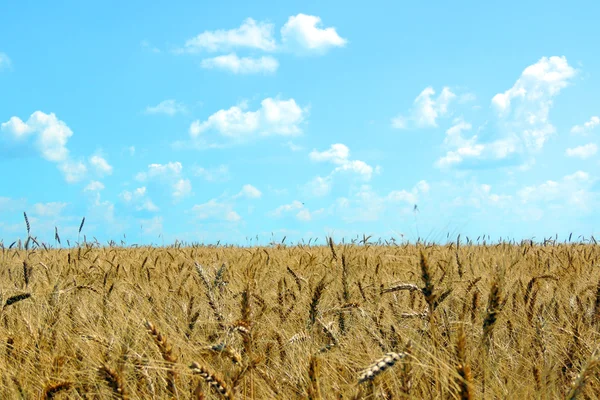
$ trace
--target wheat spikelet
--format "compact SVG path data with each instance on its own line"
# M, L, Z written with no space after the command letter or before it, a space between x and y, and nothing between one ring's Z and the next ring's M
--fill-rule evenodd
M318 313L318 306L327 284L325 281L325 276L319 282L315 288L313 292L312 300L310 304L309 317L309 327L315 324Z
M473 394L473 380L470 367L466 360L466 337L463 325L461 324L458 332L456 353L457 355L458 364L456 368L460 378L458 382L459 388L459 395L461 400L470 400L474 399Z
M200 375L207 384L218 394L223 398L230 399L230 400L234 399L233 394L229 390L225 382L205 367L200 365L196 362L192 362L192 363L189 367L194 374Z
M224 329L224 318L218 306L216 299L215 300L213 289L208 278L204 269L198 262L194 262L197 271L205 287L205 292L209 305L210 306L214 316L218 323L220 329Z
M144 323L148 333L152 336L163 358L167 363L167 389L170 394L176 396L176 384L175 386L176 373L174 369L174 364L177 360L172 351L172 347L168 343L166 337L161 334L151 322L145 321Z
M205 349L209 351L220 355L224 355L231 359L234 364L241 364L242 358L240 354L233 348L229 346L224 343L221 343L216 345L208 346Z
M498 282L495 278L492 283L490 292L488 300L488 304L486 312L486 316L483 322L483 335L485 343L488 344L491 339L493 329L496 322L498 313L501 311L502 306L501 291Z
M44 387L41 399L51 400L59 393L67 390L72 387L72 382L64 381L66 382L51 383L47 383Z
M389 293L399 291L421 291L421 288L414 284L406 283L401 283L381 290L381 294Z
M310 383L308 391L308 400L321 400L322 398L319 382L320 366L320 362L319 358L313 355L310 359L309 366L309 377Z
M567 400L574 400L580 395L584 388L586 384L592 376L593 371L600 363L600 353L596 352L591 356L573 382L569 391L565 398Z
M334 246L333 240L332 237L329 237L328 240L328 244L330 248L332 254L332 258L335 260L339 259L337 257L337 255Z
M24 217L26 225L26 226L28 237L30 237L30 225L26 212L23 212Z
M358 381L360 383L371 381L377 376L383 372L387 369L395 365L399 361L405 357L404 353L389 352L383 357L377 360L371 365L364 370L360 375Z
M124 387L124 383L122 377L116 371L112 369L107 365L102 365L98 370L100 375L111 389L113 393L113 397L123 400L128 400L129 398L126 391Z
M31 297L31 293L23 293L21 294L15 295L8 298L5 303L3 307L4 308L5 308L23 300L27 299Z
M426 258L423 252L421 250L420 255L421 278L424 284L424 286L421 290L422 293L428 306L428 315L431 322L432 315L435 308L435 300L433 278L432 279L430 268Z

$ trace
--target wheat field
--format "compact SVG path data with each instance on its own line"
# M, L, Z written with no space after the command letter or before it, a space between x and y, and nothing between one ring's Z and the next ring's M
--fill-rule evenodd
M87 244L68 249L2 247L0 262L0 298L2 306L0 329L1 399L235 399L600 399L598 335L600 331L600 248L595 243L511 243L387 244L336 244L329 240L328 246L274 245L265 247L187 246L125 248Z

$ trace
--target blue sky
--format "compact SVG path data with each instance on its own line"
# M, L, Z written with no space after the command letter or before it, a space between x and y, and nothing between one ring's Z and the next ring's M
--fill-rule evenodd
M365 234L384 238L445 240L447 235L523 238L596 234L600 228L599 134L600 125L600 54L595 50L600 33L598 2L472 2L370 2L368 8L350 7L342 1L236 2L161 1L43 2L5 0L0 7L0 167L0 238L6 243L26 236L22 212L27 211L35 237L53 243L55 226L64 241L76 239L81 217L87 217L83 233L100 241L127 239L127 243L170 243L174 240L246 244L287 238L287 242L330 235L339 240Z

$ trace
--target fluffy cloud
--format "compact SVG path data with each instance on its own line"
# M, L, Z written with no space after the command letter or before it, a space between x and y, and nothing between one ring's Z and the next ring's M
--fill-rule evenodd
M520 99L522 107L532 106L538 112L534 115L525 115L533 122L537 122L538 119L546 120L549 108L552 103L551 98L559 93L561 89L565 88L568 84L570 79L573 78L576 72L568 63L565 57L552 56L552 57L543 57L536 63L526 68L512 87L503 93L499 93L494 96L492 100L492 104L501 115L510 112L513 100Z
M192 211L197 218L201 220L213 220L233 222L237 222L241 220L240 215L234 211L232 205L226 202L220 202L216 199L212 199L205 203L193 206Z
M321 162L331 162L337 164L343 164L347 162L350 153L348 147L343 144L338 143L331 145L330 149L320 152L314 150L309 154L309 158L314 161Z
M191 194L192 186L190 180L182 177L183 165L179 162L169 162L166 164L161 164L155 163L148 165L147 172L141 172L136 175L136 181L145 182L155 180L162 184L169 185L172 189L172 195L175 200L178 200Z
M164 220L162 216L156 216L149 219L140 219L139 221L142 227L143 234L148 235L157 235L162 234L163 230L163 224Z
M315 217L321 215L326 211L322 208L312 212L307 208L305 206L302 202L296 200L291 203L279 206L274 210L268 213L269 216L277 218L281 217L287 214L293 214L297 220L306 222L311 220Z
M147 40L142 40L140 43L141 47L144 49L149 51L153 53L161 53L161 50L158 48L154 46Z
M113 168L103 157L96 155L91 157L90 158L89 162L91 166L95 168L96 172L101 175L108 175L112 174Z
M148 114L164 114L169 116L173 116L177 114L186 112L186 107L181 103L179 103L172 99L168 99L161 102L155 106L147 106L145 112Z
M582 171L578 171L570 175L564 176L561 180L557 181L550 180L538 185L528 186L520 190L517 194L522 204L545 205L545 209L549 207L555 209L560 208L571 209L575 209L585 213L593 208L594 200L597 196L592 190L593 185L597 180L591 177L588 173Z
M11 66L11 61L10 59L5 53L1 52L0 53L0 70L7 68Z
M67 203L61 202L52 202L48 203L37 203L33 205L33 214L42 217L50 217L54 218L59 216L62 211L67 205Z
M235 74L252 74L261 73L270 74L276 72L279 66L278 62L274 57L268 56L263 56L259 58L245 57L239 57L234 53L228 54L202 60L201 67L208 69L219 69L226 70Z
M302 134L300 126L309 110L300 108L294 99L284 100L266 98L261 103L261 108L255 111L245 111L246 105L234 106L226 110L222 109L213 114L205 121L194 121L190 127L190 135L195 138L208 131L214 131L222 136L232 139L242 141L261 136L277 135L284 136L292 136Z
M438 118L449 114L448 108L450 103L457 97L448 87L444 87L438 97L434 99L435 91L432 87L427 87L415 98L413 108L408 116L404 116L400 115L392 119L392 127L399 129L405 129L413 125L419 128L433 127L437 127L437 120Z
M592 116L589 121L586 122L582 125L576 125L571 128L570 132L574 134L584 134L589 132L593 130L596 126L600 125L600 117L596 116Z
M8 121L0 124L0 132L6 133L1 139L7 140L14 143L26 143L29 139L33 144L34 148L38 151L43 158L56 164L63 173L67 182L72 183L79 181L84 178L88 168L82 162L71 159L67 145L68 140L73 134L72 130L68 127L66 123L58 119L54 113L47 114L40 111L35 111L26 122L15 116L11 117Z
M566 155L570 157L575 157L579 158L584 159L591 157L597 153L597 145L594 143L588 143L588 144L571 148L566 149Z
M174 198L179 199L180 199L187 196L191 194L192 189L191 182L187 179L179 179L173 186L173 194Z
M59 169L62 171L66 181L69 183L75 183L80 181L84 179L87 173L87 168L85 164L79 161L74 161L68 160L59 164Z
M472 126L470 123L466 122L461 119L457 119L451 127L446 131L446 135L444 140L444 144L450 146L460 147L469 144L469 141L464 139L461 132L472 130Z
M322 197L328 195L331 191L332 184L332 180L330 176L325 177L317 176L311 181L304 185L303 191L311 196L318 197Z
M155 212L159 210L159 209L151 200L147 195L146 187L143 186L136 189L132 192L128 191L124 191L120 194L120 198L126 203L131 205L138 211L144 211Z
M262 192L255 187L249 184L247 184L243 186L241 191L232 198L236 199L234 198L239 198L256 199L261 197L262 196Z
M425 181L420 181L410 190L397 190L391 191L386 195L382 196L375 192L370 185L362 185L358 191L354 193L349 197L341 197L336 200L335 210L345 222L366 222L379 220L392 211L407 214L411 212L414 206L419 200L419 198L429 192L429 184Z
M153 178L166 179L171 179L174 177L178 177L181 173L183 168L181 162L170 162L166 164L160 164L156 163L148 165L148 171L139 173L135 176L138 181L145 181Z
M85 191L97 192L102 190L106 187L101 182L92 180L84 189L84 191Z
M549 113L554 98L563 88L567 87L576 72L568 63L565 57L543 57L536 63L527 67L511 88L494 96L491 102L498 115L498 130L495 137L480 137L481 130L468 138L462 137L462 132L470 130L470 125L462 120L447 131L445 145L449 148L446 154L435 163L440 168L461 167L465 168L480 167L486 165L506 165L521 161L526 156L531 156L541 149L550 135L555 134L555 128L549 121Z
M273 24L258 22L251 18L247 18L238 29L206 31L187 41L186 42L183 51L190 53L195 53L203 51L215 52L218 51L227 51L236 48L246 48L257 49L265 51L274 51L276 48L276 43L273 36L274 28Z
M370 180L375 169L363 161L359 160L349 160L350 152L348 147L340 143L331 145L329 149L321 152L314 150L309 153L309 157L312 161L321 162L329 162L338 166L332 171L332 174L346 171L351 172L361 177L365 180Z
M554 57L543 57L536 63L526 68L512 87L503 93L496 94L492 100L492 104L496 109L499 116L507 122L507 129L520 132L520 139L527 148L534 149L539 149L543 146L549 135L554 133L555 129L550 123L548 118L550 109L553 103L553 99L563 88L567 87L570 81L576 75L576 70L569 65L565 57L552 56Z
M295 16L291 16L286 23L281 29L281 37L284 48L294 51L322 53L333 47L343 47L347 42L347 40L339 36L335 28L331 27L325 28L321 28L321 18L317 16L307 15L301 13Z
M210 168L197 167L193 168L194 175L202 177L205 180L211 182L221 182L226 181L230 179L230 175L228 167L225 165L219 165L218 167Z
M448 204L454 207L467 207L470 209L476 209L481 210L488 206L490 206L502 208L512 204L512 195L499 194L492 192L492 186L488 184L470 183L466 183L460 188L454 187L449 189L444 195L451 199ZM458 190L460 195L453 196L453 191Z
M35 146L46 160L53 162L62 162L67 160L69 152L66 146L68 140L73 134L70 128L62 121L58 119L54 113L46 114L40 111L36 111L30 117L26 123L16 116L11 117L7 122L1 124L0 128L3 132L7 132L15 140L24 140L31 136L34 136Z

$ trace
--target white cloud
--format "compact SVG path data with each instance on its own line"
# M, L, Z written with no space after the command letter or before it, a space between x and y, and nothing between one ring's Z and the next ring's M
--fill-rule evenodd
M142 228L142 233L146 235L158 235L163 233L163 224L164 220L162 216L156 216L149 219L140 219L139 221Z
M292 203L279 206L273 211L269 214L275 217L280 217L282 214L302 209L304 206L302 202L296 200L292 202Z
M213 114L204 122L194 121L190 127L190 134L194 139L206 131L214 131L227 138L242 140L260 136L278 135L285 136L292 136L302 134L300 126L309 110L298 107L294 99L284 100L266 98L261 103L261 108L256 111L244 111L245 105L234 106L227 110L222 109Z
M492 102L500 114L504 114L510 111L513 100L520 99L525 103L534 103L539 112L537 115L530 115L527 117L538 119L547 117L547 111L551 104L550 97L557 95L560 91L568 85L570 79L573 78L576 72L568 63L565 57L552 56L552 57L543 57L536 63L527 67L513 86L503 93L498 93L493 97Z
M274 25L269 23L261 22L257 22L251 18L247 18L238 29L206 31L187 41L186 42L183 51L190 53L195 53L203 51L215 52L218 51L226 51L236 48L246 48L257 49L265 51L274 51L276 48L276 43L273 37Z
M358 191L354 193L349 197L342 197L337 199L334 207L337 212L345 222L362 222L377 221L393 212L403 214L407 214L411 212L414 206L419 201L420 197L428 193L430 189L429 184L423 180L417 183L411 190L394 190L383 196L376 193L370 185L362 185Z
M199 120L196 120L192 122L190 126L189 131L190 136L195 137L199 136L202 131L201 128L202 126Z
M271 74L277 71L279 64L275 58L271 56L263 56L259 58L245 57L239 57L234 53L228 54L202 60L201 67L208 69L219 69L226 70L235 74L255 74L260 73Z
M447 187L446 189L458 189L460 195L453 197L452 192L446 192L442 194L451 200L447 203L453 207L468 207L471 209L476 209L481 210L488 206L503 208L513 204L512 196L503 194L497 194L492 192L492 186L488 184L469 183L465 183L462 188Z
M292 151L295 152L300 151L304 149L304 147L297 145L291 141L288 141L288 142L281 144L284 146L288 148Z
M230 179L230 173L228 167L225 165L219 165L218 167L210 168L197 167L193 168L194 175L202 177L205 180L211 182L222 182L226 181Z
M155 106L147 106L145 112L148 114L163 114L171 116L177 115L175 114L179 113L186 113L186 107L182 103L178 103L175 99L169 99L161 102Z
M348 171L353 173L361 177L366 180L370 180L374 171L373 167L372 167L363 161L359 160L349 160L350 152L347 146L340 143L332 144L329 149L321 152L314 150L309 153L309 157L312 161L321 162L329 162L338 166L332 171L332 174Z
M104 189L106 187L102 183L98 181L92 180L84 189L84 191L100 191Z
M192 189L191 182L187 179L180 179L173 185L173 189L174 189L173 195L176 199L180 199L187 196L191 194Z
M597 145L594 143L588 143L588 144L571 148L566 149L566 155L570 157L577 157L582 159L586 159L596 154L598 149Z
M297 220L306 222L311 220L315 217L322 214L326 211L321 208L321 209L311 212L303 203L297 200L292 201L294 202L288 204L282 205L278 207L274 210L267 214L272 217L279 218L286 214L293 214Z
M69 139L73 134L72 130L62 121L58 119L54 113L47 114L40 111L35 111L26 122L15 116L11 117L8 121L0 124L0 132L5 132L8 134L3 139L22 143L31 138L33 145L43 158L51 162L56 163L59 169L64 173L66 181L69 183L77 182L83 178L87 170L86 166L81 162L70 159L69 151L67 147L67 143Z
M10 67L12 63L10 59L5 53L1 52L0 53L0 70L5 69L3 68L8 68Z
M330 149L320 152L314 150L309 154L309 158L314 161L321 162L331 162L337 164L344 164L348 162L349 152L348 147L341 143L337 143L331 145Z
M148 198L147 193L146 186L141 187L137 188L132 192L128 191L123 191L120 195L121 198L125 203L130 204L138 211L144 211L155 212L160 209Z
M354 173L360 176L366 180L370 180L374 171L372 167L363 161L359 160L353 160L345 163L335 168L333 172L338 172L349 171Z
M68 183L75 183L80 181L84 179L87 172L87 168L84 163L78 161L74 161L68 160L59 164L59 169L63 172L65 179Z
M19 200L0 196L0 212L14 212L19 210L22 208L22 204L26 201L23 199Z
M318 176L311 181L304 185L304 192L312 196L317 197L322 197L327 195L331 192L332 182L331 176L324 177Z
M108 175L112 174L113 168L103 157L96 155L90 157L89 163L95 168L96 172L101 175Z
M408 123L407 118L400 115L393 118L392 119L392 127L396 129L405 129L408 127Z
M520 139L527 149L537 150L541 149L548 137L555 132L555 127L549 123L549 111L553 103L552 99L564 88L568 86L569 82L576 75L576 70L569 65L565 57L551 56L553 57L543 57L536 63L526 68L513 86L503 93L496 94L492 100L492 104L496 109L501 119L508 119L506 128L511 131L518 131Z
M466 122L461 119L455 120L455 124L446 131L446 136L444 140L444 144L451 146L463 146L470 143L468 140L463 139L462 134L463 131L469 131L472 129L472 125L470 123Z
M212 219L232 222L237 222L241 220L240 215L234 211L231 204L220 202L216 199L212 199L205 203L193 206L192 211L199 220L207 220Z
M289 50L302 52L306 51L322 53L333 47L342 47L346 45L347 40L339 36L339 35L334 27L321 28L321 18L317 16L308 15L300 13L295 16L290 16L287 22L281 29L281 35L283 46Z
M161 164L155 163L148 165L148 171L139 173L135 176L138 181L145 181L149 179L155 178L164 179L171 179L174 177L178 177L181 173L183 168L181 162L170 162L166 164Z
M62 211L67 205L67 203L61 202L52 202L48 203L37 203L33 205L33 214L42 217L50 217L55 218L59 216Z
M600 125L600 117L596 116L592 116L589 121L586 122L582 125L576 125L571 128L570 132L574 134L582 134L587 133L593 130L596 126Z
M166 164L161 164L155 163L148 165L148 168L146 172L141 172L136 175L136 181L145 182L155 180L163 184L169 185L173 190L172 195L176 201L177 200L190 194L192 189L190 181L182 177L183 165L179 162L169 162Z
M146 40L142 40L140 43L141 47L154 53L161 53L161 50L154 46L148 41Z
M233 198L237 198L242 197L250 199L256 199L261 197L262 196L262 192L255 187L249 184L247 184L242 187L242 189L237 195L233 196Z
M448 105L457 97L448 87L444 87L438 97L434 100L435 90L431 87L427 87L418 95L414 101L414 105L408 116L398 115L392 119L392 127L399 129L407 129L411 124L419 128L433 127L437 127L437 119L441 117L449 115Z
M538 185L527 186L517 192L518 196L522 204L539 206L544 205L547 209L549 205L555 211L560 208L572 210L576 210L579 212L588 212L594 208L594 201L598 196L592 190L593 184L598 180L592 177L587 173L582 171L578 171L570 175L564 176L561 180L557 181L550 180ZM544 211L540 210L540 218Z
M420 180L415 187L417 192L424 193L424 194L429 192L430 188L430 185L424 180Z
M450 168L461 164L467 161L474 165L478 163L497 161L502 160L506 158L517 151L518 144L513 138L501 139L485 144L477 144L477 135L475 135L460 147L452 151L448 151L445 156L441 157L435 164L438 168Z
M462 137L462 132L470 129L470 124L461 122L449 129L444 143L450 150L435 163L438 168L447 168L461 166L466 168L487 165L506 165L517 162L523 162L526 155L530 158L541 149L550 135L554 134L556 129L549 121L549 112L553 102L553 97L569 84L576 72L567 62L565 57L543 57L536 63L526 68L512 87L503 93L496 94L491 101L498 114L498 131L495 137L480 137L479 132L468 138ZM533 161L529 159L524 165Z
M26 123L19 118L14 116L7 122L1 124L0 128L3 132L7 132L13 135L14 140L21 140L31 135L36 135L36 147L47 161L60 162L67 160L69 152L66 146L68 140L73 134L70 128L62 121L58 119L54 113L46 114L40 111L36 111L30 117Z

